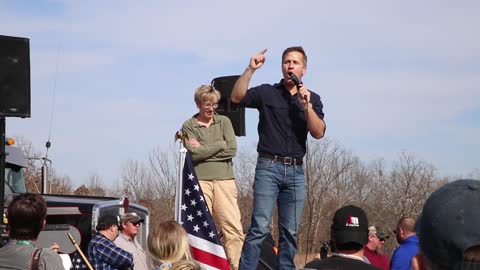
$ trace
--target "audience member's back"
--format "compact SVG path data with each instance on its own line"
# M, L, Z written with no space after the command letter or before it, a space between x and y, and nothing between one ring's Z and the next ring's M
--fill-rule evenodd
M421 258L419 263L427 270L459 269L466 270L480 269L480 181L476 180L458 180L447 184L432 193L425 203L422 213L417 221L416 230L419 235L420 241Z
M47 207L43 197L37 194L22 194L13 199L8 208L7 217L10 230L9 235L10 240L5 246L0 249L0 269L6 269L27 270L32 269L31 266L33 264L37 265L39 270L64 270L60 256L54 251L46 248L40 249L35 247L35 241L45 224L46 215L47 211ZM35 261L34 257L38 258Z
M382 270L378 268L370 264L363 255L363 246L368 242L368 221L367 216L363 209L360 208L353 205L348 205L337 210L334 215L331 230L332 243L336 251L332 256L325 259L312 261L306 264L304 269L335 270Z
M166 270L170 269L174 263L183 259L191 259L188 241L188 236L183 227L174 221L167 221L161 223L155 228L152 229L148 239L148 246L150 262L154 265L150 268Z

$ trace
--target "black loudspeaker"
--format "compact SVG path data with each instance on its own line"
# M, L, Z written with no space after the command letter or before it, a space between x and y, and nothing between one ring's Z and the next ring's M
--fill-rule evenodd
M245 125L245 108L231 102L230 96L234 85L237 80L240 76L236 75L237 76L230 76L218 77L212 80L212 84L214 88L221 92L221 98L216 112L220 114L228 117L232 123L234 130L236 136L246 136Z
M0 35L0 116L21 117L23 118L30 117L30 68L29 45L29 39L16 37L4 36Z

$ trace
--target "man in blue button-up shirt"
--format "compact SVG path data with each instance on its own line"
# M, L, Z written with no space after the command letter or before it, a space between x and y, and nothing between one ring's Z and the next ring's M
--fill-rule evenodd
M308 133L318 140L324 136L325 126L323 119L323 106L319 95L309 90L303 83L301 79L307 70L307 57L302 47L290 47L283 52L281 65L283 78L276 84L264 84L248 89L250 80L257 69L264 65L266 49L252 57L247 68L234 85L231 95L231 100L249 108L256 108L259 112L259 120L258 129L259 139L257 150L259 154L255 171L254 188L254 202L251 225L244 242L240 264L240 270L247 270L256 269L258 264L262 241L267 235L275 203L278 207L279 241L279 251L277 264L280 269L295 269L294 258L296 251L296 233L303 209L305 194L305 186L303 164L303 158L306 152L306 142Z
M99 218L98 224L96 227L97 232L93 237L88 246L88 258L95 270L133 269L133 255L130 253L116 246L113 242L119 233L118 224L118 219L116 216L106 215Z
M413 257L418 253L419 249L419 240L416 234L414 229L415 223L414 219L404 217L398 223L395 232L394 230L397 241L400 245L394 252L391 258L390 266L390 270L410 270L412 265L411 262Z

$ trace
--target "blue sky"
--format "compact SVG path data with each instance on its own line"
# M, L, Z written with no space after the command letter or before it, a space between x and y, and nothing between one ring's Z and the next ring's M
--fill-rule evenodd
M37 150L45 152L44 145L48 137L53 99L54 107L50 157L58 174L71 176L77 185L96 172L107 184L120 179L122 166L128 159L145 160L149 152L157 147L166 148L172 143L173 134L196 110L193 100L193 89L219 76L239 74L245 69L251 55L267 47L267 63L253 76L252 85L266 82L273 83L280 79L280 55L287 46L301 45L306 49L309 59L307 75L303 79L306 86L321 95L324 105L328 136L366 161L381 157L389 161L396 160L401 151L411 152L436 167L440 175L451 176L467 174L480 167L480 38L478 34L480 2L435 0L413 1L345 1L292 1L278 0L256 1L60 1L0 1L0 34L30 38L32 115L30 119L7 118L7 136L21 135L32 141ZM254 111L247 111L247 136L237 139L240 145L255 149L257 116Z

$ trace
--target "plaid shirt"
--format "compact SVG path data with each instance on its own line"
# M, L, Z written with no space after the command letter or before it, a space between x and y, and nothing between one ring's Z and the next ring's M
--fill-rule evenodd
M91 240L88 246L88 257L94 269L99 270L105 270L126 269L133 268L133 255L130 253L118 247L110 240L100 233L96 233Z

